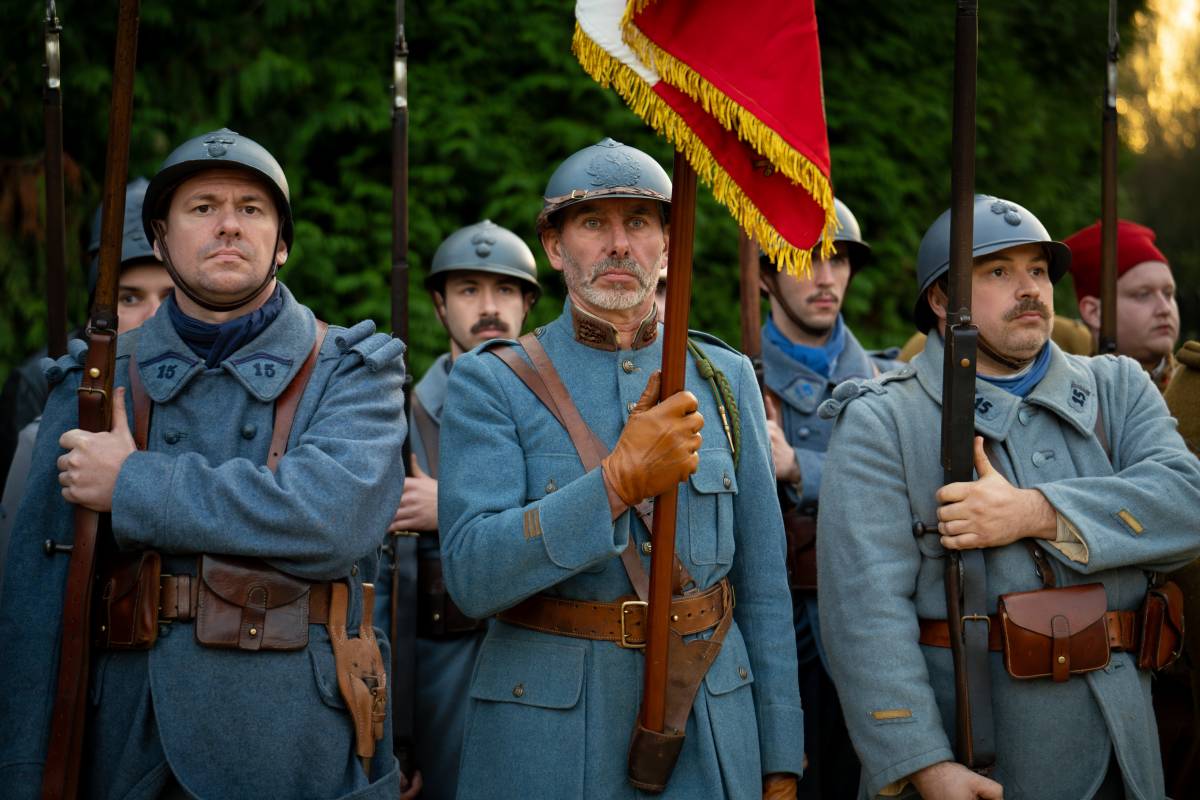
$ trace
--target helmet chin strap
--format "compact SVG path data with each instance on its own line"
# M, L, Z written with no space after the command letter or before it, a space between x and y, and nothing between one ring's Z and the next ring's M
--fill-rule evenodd
M1019 370L1023 369L1034 361L1037 356L1037 354L1026 359L1015 359L999 353L983 335L980 331L977 337L978 348L992 360L1012 370Z
M173 282L187 297L198 305L210 311L221 312L236 310L246 304L264 290L276 276L278 270L277 255L282 233L282 221L277 231L275 242L271 252L271 263L268 273L261 283L253 289L234 300L226 302L215 302L203 297L184 281L173 264L165 239L165 223L161 220L154 220L152 224L154 229L164 265Z

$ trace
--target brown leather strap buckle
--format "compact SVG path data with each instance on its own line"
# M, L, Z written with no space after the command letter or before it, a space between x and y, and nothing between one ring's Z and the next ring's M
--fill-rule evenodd
M637 642L631 642L626 627L626 621L627 615L631 613L630 606L637 606L647 610L649 602L641 600L628 600L622 602L620 608L620 619L621 637L618 643L620 647L627 649L644 649L646 645L645 641Z

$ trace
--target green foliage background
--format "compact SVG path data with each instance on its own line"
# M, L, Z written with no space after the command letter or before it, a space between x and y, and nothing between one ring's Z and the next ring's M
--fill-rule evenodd
M371 316L385 328L389 317L390 221L390 88L394 6L379 0L194 0L188 3L144 0L142 8L130 173L150 175L169 150L186 138L225 125L256 139L275 153L289 175L297 222L296 246L282 276L324 319L341 324ZM671 151L610 92L594 85L571 56L572 4L558 0L438 0L408 3L410 109L411 359L417 375L444 349L445 338L420 287L429 259L444 235L485 217L523 234L538 255L548 291L532 314L533 324L557 315L563 291L537 246L532 227L546 179L562 157L607 135L645 149L670 166ZM923 230L948 204L953 4L946 3L820 0L818 6L827 111L836 191L857 212L878 264L857 277L846 305L851 325L872 345L899 344L909 335L915 251ZM984 4L980 33L977 188L1024 203L1059 236L1093 221L1099 207L1099 103L1105 36L1105 8L1094 3L1010 0ZM0 374L45 342L40 201L42 4L2 0L0 87ZM66 151L77 169L68 180L69 225L82 236L102 182L116 3L60 2L63 21ZM736 228L730 216L703 191L698 210L693 324L737 342ZM82 320L86 300L81 267L71 297L71 318ZM1059 312L1074 312L1069 288L1060 288ZM80 242L71 241L69 259L78 265ZM1137 213L1123 195L1122 213Z

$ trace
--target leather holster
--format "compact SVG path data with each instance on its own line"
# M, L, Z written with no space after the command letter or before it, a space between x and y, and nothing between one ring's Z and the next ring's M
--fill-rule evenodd
M347 585L339 580L330 584L330 606L327 626L334 656L339 691L352 718L356 743L356 752L368 777L377 742L383 738L387 709L387 677L381 652L373 628L372 610L374 605L374 588L372 584L363 583L363 611L358 637L350 638L347 632L349 598Z
M816 535L817 523L815 516L804 513L795 507L789 508L785 507L783 517L787 546L787 571L790 588L794 591L813 592L817 591Z
M195 632L198 643L209 647L227 649L284 651L303 649L309 640L309 595L312 583L284 573L257 559L205 554L200 556L198 565L199 581L198 604Z
M1140 634L1138 645L1137 664L1140 669L1159 670L1168 666L1178 658L1181 651L1184 632L1183 597L1181 590L1173 581L1149 588L1138 614Z
M158 618L161 566L161 557L157 551L143 551L138 553L118 555L100 578L100 613L93 615L94 625L93 640L101 649L132 650L147 650L153 646L158 636Z
M1051 677L1056 682L1066 681L1071 674L1079 674L1104 668L1110 661L1110 644L1107 626L1107 601L1103 585L1095 583L1000 595L998 607L1002 628L1005 666L1011 676L1020 679Z

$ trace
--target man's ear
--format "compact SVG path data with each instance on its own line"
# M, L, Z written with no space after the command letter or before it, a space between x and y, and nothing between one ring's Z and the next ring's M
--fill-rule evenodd
M563 271L562 244L561 233L557 228L550 226L543 230L539 235L539 237L551 267L555 270L561 272Z
M289 253L287 243L281 240L276 255L276 262L278 267L282 267L286 263Z
M939 321L946 322L947 314L948 297L939 282L936 282L926 290L926 300L931 309Z
M1078 304L1080 316L1086 325L1093 331L1097 331L1100 329L1101 307L1101 302L1098 297L1090 296L1086 296L1079 299Z
M444 328L446 325L446 316L445 301L443 296L437 289L430 292L435 314Z
M161 263L164 260L160 249L159 242L158 238L156 237L152 245L152 249L155 256Z

